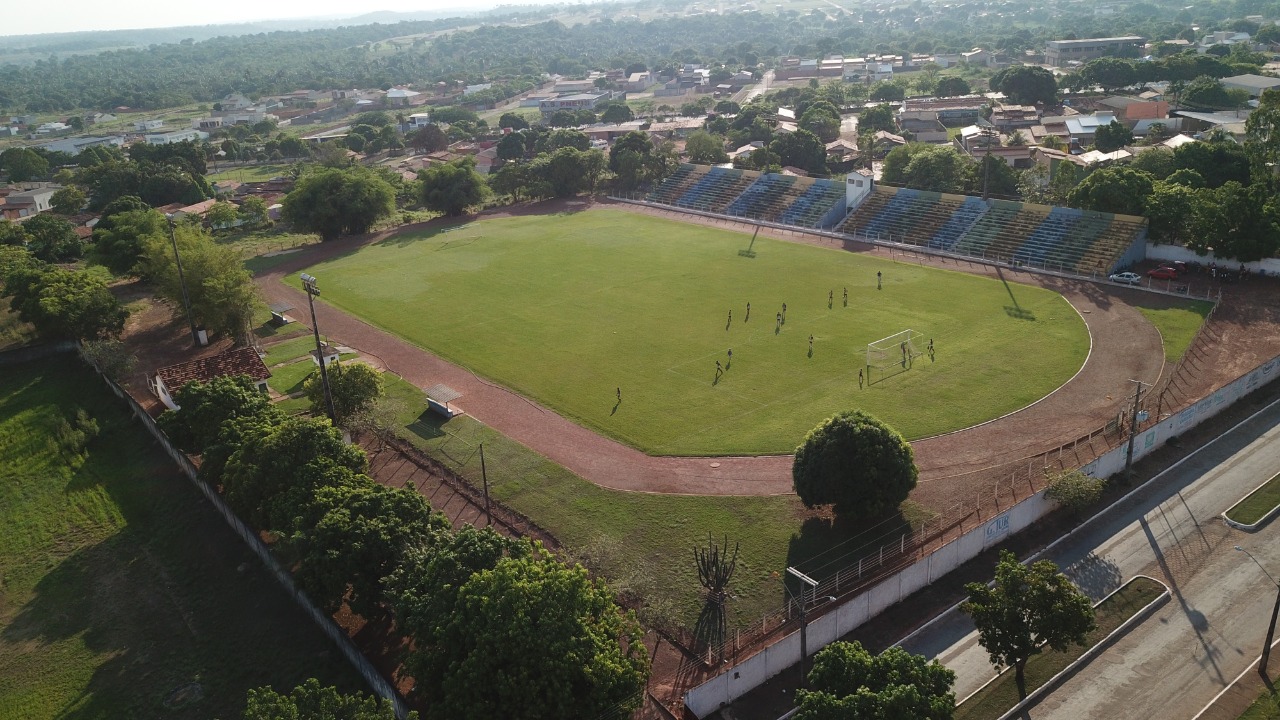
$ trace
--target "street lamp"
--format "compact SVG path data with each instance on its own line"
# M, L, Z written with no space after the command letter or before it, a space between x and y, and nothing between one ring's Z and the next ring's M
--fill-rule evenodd
M175 261L180 284L182 298L188 319L194 345L199 346L203 345L199 332L195 323L185 279L184 272L176 242L174 218L172 212L165 215L168 225L168 232L175 257Z
M1267 672L1267 666L1274 635L1277 619L1280 614L1280 584L1252 554L1237 544L1234 549L1247 555L1259 568L1277 589L1277 596L1267 634L1260 661L1259 672L1266 684L1270 687L1270 679Z
M316 346L317 359L319 363L327 413L332 423L336 426L336 414L327 374L325 355L322 348L314 306L314 298L320 295L317 283L317 279L313 276L302 272L300 276L303 286L308 298Z

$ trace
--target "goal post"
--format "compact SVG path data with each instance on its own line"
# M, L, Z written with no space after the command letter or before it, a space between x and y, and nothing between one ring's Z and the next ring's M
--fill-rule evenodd
M867 344L866 365L868 370L898 367L907 368L915 358L924 354L923 335L916 331L908 329Z

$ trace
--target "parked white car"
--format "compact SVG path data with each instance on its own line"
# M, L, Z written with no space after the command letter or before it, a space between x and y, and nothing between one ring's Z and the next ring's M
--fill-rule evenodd
M1113 282L1131 285L1140 285L1142 282L1142 278L1139 274L1132 272L1124 272L1110 275L1108 279Z

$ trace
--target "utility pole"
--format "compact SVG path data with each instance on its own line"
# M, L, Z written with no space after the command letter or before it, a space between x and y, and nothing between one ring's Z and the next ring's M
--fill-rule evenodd
M336 414L327 373L325 358L318 329L318 324L314 308L314 297L319 296L320 292L317 285L317 278L303 272L300 276L308 298L316 347L317 359L319 363L327 413L332 423L336 426Z
M195 323L187 288L183 269L176 241L174 220L172 214L165 214L168 226L168 232L174 254L177 271L180 283L181 293L184 306L189 323L193 343L196 347L201 345L199 332Z
M1138 380L1130 379L1130 382L1135 383L1134 405L1131 413L1128 444L1127 449L1125 472L1126 476L1130 475L1133 459L1133 455L1137 429L1140 399L1143 386L1148 384Z
M787 567L786 572L800 580L803 584L800 590L799 602L801 626L800 631L800 638L801 648L799 664L800 674L800 689L805 687L805 663L807 655L807 616L804 592L804 585L816 591L817 581L802 573L793 567Z
M1260 569L1264 574L1277 588L1277 596L1264 645L1262 651L1259 667L1259 672L1265 684L1270 688L1271 681L1267 672L1269 657L1278 617L1280 617L1280 584L1252 554L1237 544L1233 549L1245 553Z
M488 526L492 526L492 518L490 508L489 486L488 486L483 443L479 445L479 451L482 470L482 477L484 494L485 508L485 512Z

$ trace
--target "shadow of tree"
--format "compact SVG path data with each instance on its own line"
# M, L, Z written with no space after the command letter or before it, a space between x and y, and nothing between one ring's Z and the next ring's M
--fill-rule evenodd
M1091 553L1062 570L1081 590L1095 600L1099 600L1120 586L1124 579L1115 562Z

